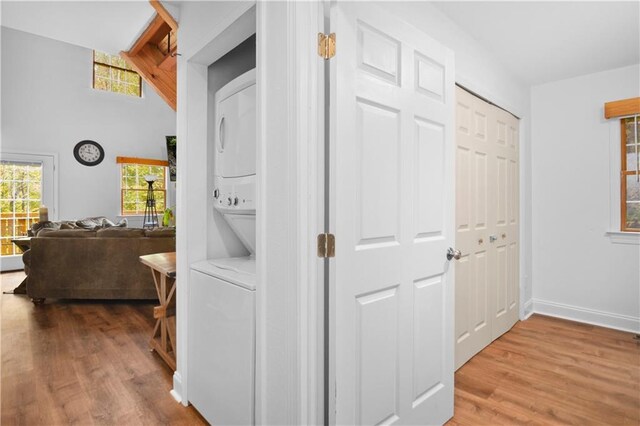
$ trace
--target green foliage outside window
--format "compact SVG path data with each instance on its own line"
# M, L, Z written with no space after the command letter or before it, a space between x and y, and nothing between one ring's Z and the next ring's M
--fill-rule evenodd
M93 63L94 80L93 85L94 89L108 91L137 97L141 97L141 90L142 82L140 77L123 58L115 55L110 55L104 52L94 51L94 65Z
M121 165L122 214L123 215L140 215L144 214L148 189L148 185L144 177L146 175L153 175L158 178L153 185L155 199L157 212L163 212L166 207L166 167L162 166L158 166L126 163Z
M28 163L5 161L0 161L0 255L5 256L16 255L20 253L10 240L14 238L27 235L27 231L32 224L38 221L41 202L42 178L42 166L38 163Z

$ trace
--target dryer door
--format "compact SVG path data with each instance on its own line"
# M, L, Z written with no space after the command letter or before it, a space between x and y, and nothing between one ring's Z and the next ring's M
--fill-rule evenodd
M256 173L256 86L254 84L220 101L217 106L216 135L216 146L217 166L216 174L226 178L252 175Z

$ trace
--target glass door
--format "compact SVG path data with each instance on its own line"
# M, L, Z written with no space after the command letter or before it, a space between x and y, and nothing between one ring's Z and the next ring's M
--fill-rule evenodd
M22 269L21 250L11 241L16 238L26 237L30 226L39 220L39 208L44 204L49 207L50 219L53 219L54 212L53 199L53 157L3 153L0 162L0 269L4 271Z

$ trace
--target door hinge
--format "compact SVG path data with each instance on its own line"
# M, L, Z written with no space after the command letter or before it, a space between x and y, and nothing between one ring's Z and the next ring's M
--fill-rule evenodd
M331 258L335 257L335 236L330 233L323 233L317 235L317 253L318 257L323 258Z
M336 37L335 33L328 34L318 33L318 52L319 56L327 60L335 56L336 50Z

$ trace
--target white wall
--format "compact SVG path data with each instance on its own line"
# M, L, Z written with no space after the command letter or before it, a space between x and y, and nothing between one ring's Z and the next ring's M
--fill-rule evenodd
M58 219L69 219L101 215L114 219L120 212L120 195L119 168L115 161L116 156L123 156L167 159L165 136L176 133L176 114L149 86L143 86L143 98L134 98L92 89L92 50L19 31L2 27L2 109L1 150L58 153L59 179ZM89 167L79 164L72 154L76 143L85 139L96 140L105 149L105 158L99 166ZM130 226L140 226L142 218L129 218ZM171 206L175 203L172 189L169 195Z
M520 232L521 254L521 266L520 270L522 291L520 296L522 313L526 315L530 312L530 301L532 297L531 268L531 150L529 125L530 119L530 94L529 87L510 72L504 64L508 64L509 58L497 57L474 39L436 7L428 2L390 2L381 4L386 8L455 52L455 67L456 83L460 84L501 107L506 109L520 118L520 197L521 227Z
M604 232L610 231L610 130L618 120L604 120L603 107L605 102L640 96L640 67L636 65L554 82L533 87L531 101L532 118L533 198L533 291L534 310L614 327L640 330L640 246L614 243Z

